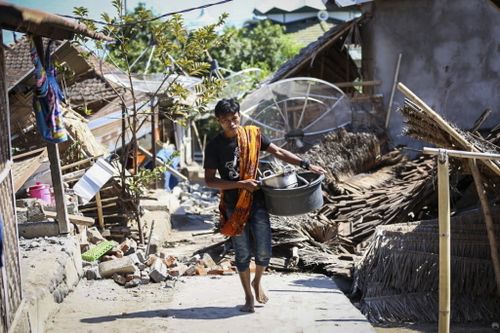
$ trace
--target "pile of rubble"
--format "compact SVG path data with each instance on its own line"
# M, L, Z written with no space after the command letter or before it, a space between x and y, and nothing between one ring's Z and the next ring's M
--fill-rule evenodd
M235 268L229 259L225 259L216 264L212 258L208 253L196 254L188 258L178 258L168 254L165 250L161 250L156 253L149 253L149 247L143 245L139 245L131 238L126 238L123 242L119 243L112 241L114 246L97 260L90 262L84 262L84 275L87 279L92 280L104 278L111 278L118 284L128 288L136 287L141 284L156 283L167 281L174 281L179 277L184 276L207 275L230 275L235 273ZM99 232L95 227L87 229L88 240L94 247L109 242Z

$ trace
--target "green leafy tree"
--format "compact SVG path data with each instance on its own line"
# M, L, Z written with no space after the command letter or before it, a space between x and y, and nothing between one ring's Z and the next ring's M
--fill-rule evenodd
M135 95L132 79L132 75L143 72L151 55L149 73L165 73L164 83L157 93L164 100L163 105L167 104L169 112L166 116L180 123L207 111L207 103L213 99L224 86L224 81L208 75L210 67L206 51L214 48L218 48L225 44L230 36L226 34L220 35L215 31L224 24L227 14L223 14L216 23L193 30L188 30L181 15L174 15L163 21L154 19L154 14L141 3L130 13L124 13L122 0L111 0L116 10L116 16L112 17L107 13L101 14L101 18L106 24L99 29L95 23L87 18L88 10L84 7L76 7L73 12L86 24L92 29L100 32L114 39L114 43L96 42L96 48L102 51L107 50L108 56L112 63L129 75L129 80L132 95ZM193 87L189 88L180 83L182 76L198 77L202 82ZM152 50L154 45L154 52L148 52L139 58L142 52L146 49ZM81 44L87 42L87 38L81 38L76 41ZM134 102L134 114L138 111ZM132 67L133 62L137 63Z
M224 86L224 81L209 75L210 66L207 51L214 48L218 48L227 43L228 34L219 35L216 31L224 24L227 14L222 15L216 23L188 31L181 15L174 15L163 21L155 19L153 13L141 4L130 13L125 13L122 0L111 0L116 12L114 17L107 13L100 14L104 24L98 26L96 22L88 19L88 10L82 6L74 9L75 15L90 28L114 39L112 44L97 40L95 47L102 52L107 51L109 59L128 76L130 92L132 96L132 105L126 103L123 96L117 93L123 104L127 106L127 124L132 133L136 133L143 123L144 113L138 104L132 78L135 73L142 73L151 55L150 72L164 73L164 79L160 88L150 98L159 97L160 104L167 112L163 115L181 124L207 111L209 102L215 98ZM166 169L158 167L154 170L138 169L135 162L135 173L127 179L128 189L138 198L144 189L143 185ZM122 153L126 158L132 149L138 150L136 134ZM181 81L185 76L198 78L201 82L192 87L185 86ZM153 49L155 45L153 52L139 58L135 66L131 66L146 48ZM80 36L75 42L83 46L88 40ZM126 175L122 170L122 179ZM134 153L134 159L138 155Z
M296 42L289 36L284 33L284 27L268 20L264 20L253 24L249 24L242 28L229 27L225 29L225 34L230 35L229 43L213 49L211 51L212 56L218 60L220 66L231 70L236 71L251 67L256 67L261 69L267 74L276 70L284 63L300 51L301 45Z

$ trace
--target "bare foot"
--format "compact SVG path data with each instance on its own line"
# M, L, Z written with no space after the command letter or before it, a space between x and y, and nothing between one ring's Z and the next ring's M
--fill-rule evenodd
M246 298L246 302L245 303L240 309L241 312L247 312L251 313L255 312L254 305L254 303L253 298Z
M264 291L261 285L259 283L259 286L257 288L255 281L254 279L251 284L254 289L255 293L255 297L258 303L265 304L269 299L264 292Z

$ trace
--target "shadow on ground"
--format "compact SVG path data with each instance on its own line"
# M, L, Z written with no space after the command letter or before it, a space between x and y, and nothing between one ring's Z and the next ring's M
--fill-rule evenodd
M96 317L86 318L81 319L82 323L96 324L124 319L144 318L163 317L167 317L183 319L208 320L211 319L224 319L244 315L248 315L249 313L239 311L239 306L233 307L197 307L181 309L157 310L143 311Z

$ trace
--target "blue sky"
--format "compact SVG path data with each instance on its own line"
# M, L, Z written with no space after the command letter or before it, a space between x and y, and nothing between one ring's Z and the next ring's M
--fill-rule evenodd
M72 11L75 6L83 6L89 8L89 17L99 19L101 13L104 12L111 14L115 13L114 9L111 4L111 0L8 0L6 2L22 6L46 11L51 13L72 15ZM220 14L224 12L229 13L228 23L239 26L246 20L253 18L252 12L258 2L263 0L233 0L233 1L220 5L210 7L206 9L205 15L215 21ZM199 6L220 1L221 0L176 0L126 0L128 10L132 10L139 2L145 3L147 7L152 9L154 13L159 15L168 12L180 10ZM197 10L184 14L186 22L194 21L200 14L200 10ZM4 30L4 43L9 45L12 41L12 32Z

